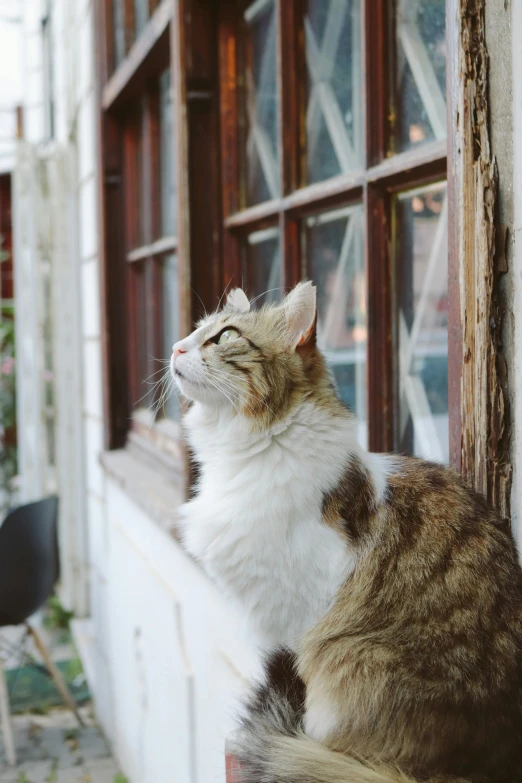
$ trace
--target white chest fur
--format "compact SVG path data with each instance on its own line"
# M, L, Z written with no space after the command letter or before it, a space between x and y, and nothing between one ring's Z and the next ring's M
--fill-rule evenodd
M321 618L331 604L339 587L354 567L354 558L345 539L321 521L321 506L324 493L336 486L354 442L353 422L347 419L333 419L310 404L303 405L288 421L266 434L252 434L246 421L223 412L211 411L196 403L188 414L186 423L191 443L201 463L202 472L198 496L183 506L181 512L187 550L202 562L209 574L226 594L240 602L263 645L281 644L293 647L304 632Z

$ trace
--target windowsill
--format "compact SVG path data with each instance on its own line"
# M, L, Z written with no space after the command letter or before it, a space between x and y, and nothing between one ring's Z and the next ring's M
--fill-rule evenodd
M185 458L181 427L180 423L169 419L155 419L151 411L146 409L138 409L132 413L132 425L128 435L128 442L140 449L155 462L160 462L166 469L182 474Z
M183 469L183 462L170 461L153 449L135 433L131 433L126 448L101 453L100 462L107 476L122 488L138 506L164 530L170 533L179 542L180 534L177 522L177 509L185 501L185 485Z

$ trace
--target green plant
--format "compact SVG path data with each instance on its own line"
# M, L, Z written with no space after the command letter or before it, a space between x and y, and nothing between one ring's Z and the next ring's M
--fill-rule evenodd
M10 503L13 487L13 480L17 473L16 415L16 372L14 308L10 306L2 306L0 310L0 499L7 507Z
M64 608L56 595L52 595L47 601L44 620L45 627L49 630L69 630L70 622L74 618L74 613Z
M57 779L58 763L58 759L54 758L52 763L51 768L47 777L45 780L45 783L56 783Z
M129 783L128 778L119 772L118 774L116 774L113 780L113 783Z

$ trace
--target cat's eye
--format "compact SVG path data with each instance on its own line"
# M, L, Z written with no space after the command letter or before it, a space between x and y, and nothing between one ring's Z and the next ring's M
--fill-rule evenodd
M217 341L217 345L224 345L237 339L241 336L238 331L234 329L227 329L221 333Z

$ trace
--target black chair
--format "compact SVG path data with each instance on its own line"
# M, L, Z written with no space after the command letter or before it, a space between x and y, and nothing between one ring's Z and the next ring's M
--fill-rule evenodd
M27 629L43 659L48 670L66 703L73 711L81 725L83 724L75 703L64 681L39 633L27 621L46 601L52 593L59 576L59 561L57 532L58 498L51 497L16 508L9 513L0 528L0 627L25 624ZM7 758L12 766L17 762L11 726L7 687L2 662L0 657L0 706Z

